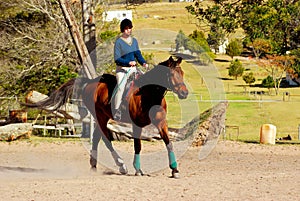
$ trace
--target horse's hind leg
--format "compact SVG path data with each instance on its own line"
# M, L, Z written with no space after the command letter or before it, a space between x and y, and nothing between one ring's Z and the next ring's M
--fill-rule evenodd
M135 125L133 125L134 144L134 149L135 151L133 165L136 171L135 175L138 176L144 175L143 174L143 173L140 166L140 157L141 145L141 141L140 137L141 137L142 128L139 127Z
M109 149L116 164L119 168L119 172L122 174L127 174L128 172L127 168L123 160L119 155L114 149L110 140L108 140L106 136L103 136L102 138L107 148Z
M97 156L98 144L101 138L101 136L99 126L96 126L96 127L93 133L92 148L90 155L90 164L92 169L96 169L97 165Z
M91 166L96 165L97 161L97 152L98 144L100 140L101 137L105 145L111 153L114 160L116 164L119 168L119 172L122 174L127 174L128 171L126 166L123 160L118 154L113 147L110 139L108 139L108 136L107 121L104 120L100 121L99 120L99 125L95 131L93 137L93 142L91 154ZM97 134L98 132L98 136Z

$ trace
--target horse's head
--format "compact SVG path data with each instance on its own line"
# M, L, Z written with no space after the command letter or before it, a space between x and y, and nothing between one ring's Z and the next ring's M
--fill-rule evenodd
M175 93L177 94L180 99L184 99L187 98L189 92L184 82L183 75L184 77L184 73L181 68L180 65L182 61L182 57L181 59L180 57L176 60L175 61L171 55L168 60L161 63L159 64L168 67L169 70L167 72L167 87Z

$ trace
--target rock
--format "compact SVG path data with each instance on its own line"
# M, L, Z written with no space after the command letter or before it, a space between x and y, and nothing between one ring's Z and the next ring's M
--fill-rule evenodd
M15 140L21 138L30 138L30 136L32 132L33 127L31 123L12 123L14 124L9 124L4 126L0 126L0 141L10 141Z

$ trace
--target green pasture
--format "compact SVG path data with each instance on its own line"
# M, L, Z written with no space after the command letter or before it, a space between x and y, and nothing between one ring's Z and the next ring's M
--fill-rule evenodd
M224 97L229 103L226 115L226 139L259 142L260 128L262 124L274 124L277 128L277 137L281 137L291 135L293 139L297 140L298 136L298 126L300 122L299 104L300 100L300 88L288 88L280 89L280 93L276 96L273 90L269 91L268 89L254 86L249 87L244 82L240 76L236 81L228 76L228 69L231 58L225 55L218 55L216 61L210 66L212 71L202 71L200 70L208 67L192 62L198 59L193 54L193 58L188 57L181 65L185 73L185 79L190 91L190 97L186 100L178 100L175 94L169 91L166 97L168 104L168 117L169 127L181 127L187 123L193 118L195 114L203 112L217 103L211 100L220 100ZM143 52L152 53L155 55L155 62L159 62L167 59L170 54L168 50L174 48L176 35L180 29L187 35L191 34L197 28L195 22L184 8L191 3L148 3L134 8L133 12L134 32L137 38L141 37L142 41L149 39L146 43L140 45ZM240 58L247 72L253 72L257 81L254 84L260 84L262 79L267 76L267 72L256 65L255 61L247 58ZM210 82L222 83L208 88L206 77L215 76ZM291 95L289 99L282 94L288 91ZM160 40L160 44L155 44L150 41ZM213 71L213 67L217 69L217 74ZM212 75L206 75L211 72L213 72ZM258 94L263 91L263 95ZM221 94L219 99L218 93Z

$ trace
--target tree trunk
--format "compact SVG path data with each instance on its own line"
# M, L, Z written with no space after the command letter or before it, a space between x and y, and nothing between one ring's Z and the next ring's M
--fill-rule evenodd
M96 32L94 16L94 8L93 1L91 0L83 0L81 1L82 5L82 12L83 32L83 39L86 46L89 54L91 58L94 67L96 70L96 63L97 59L96 50Z
M86 46L95 70L97 65L97 61L96 42L96 30L94 16L94 7L93 0L81 0L82 8L82 12L83 32L83 39ZM93 125L94 120L92 115L90 115L90 122L88 126L90 131L89 135L92 137L94 128ZM84 122L83 127L87 126Z
M83 68L84 72L88 78L93 79L91 78L96 78L96 73L95 68L91 59L88 51L81 34L80 35L79 29L76 23L75 18L68 2L69 1L63 0L59 0L60 5L63 13L70 32L77 51L79 57Z

